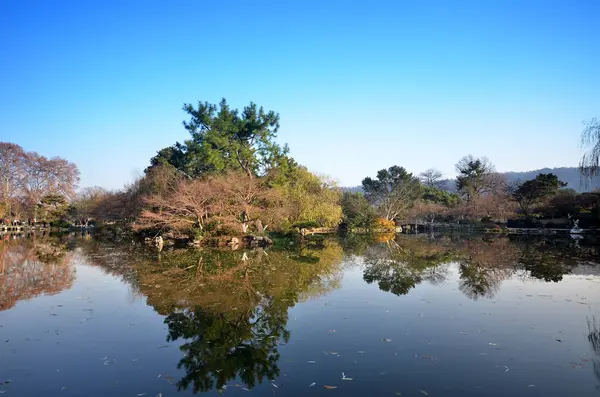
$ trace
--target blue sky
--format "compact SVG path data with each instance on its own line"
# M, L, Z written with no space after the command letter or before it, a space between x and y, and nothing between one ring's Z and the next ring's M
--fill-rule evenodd
M16 142L27 150L64 157L80 166L82 186L99 185L117 189L141 173L157 150L185 139L183 103L227 99L233 107L242 107L251 101L281 113L280 143L289 143L292 156L315 172L328 174L344 185L353 185L382 168L397 164L417 173L433 166L453 177L455 163L464 155L488 156L500 171L530 170L550 166L576 166L580 156L579 137L583 121L600 115L600 32L598 26L600 2L567 0L429 1L214 1L49 1L3 0L0 4L0 141Z

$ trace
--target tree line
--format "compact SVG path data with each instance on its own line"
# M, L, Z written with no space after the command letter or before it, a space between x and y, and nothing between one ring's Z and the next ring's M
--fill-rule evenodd
M397 223L411 221L434 222L505 222L510 219L533 220L588 216L593 224L599 224L599 193L576 194L553 174L540 174L531 180L509 183L486 157L465 156L456 163L456 194L444 189L441 172L431 168L417 176L396 165L378 171L375 177L365 177L362 182L362 193L344 192L329 178L312 173L290 156L288 146L276 143L280 122L279 114L251 103L241 110L232 109L224 98L219 104L200 102L182 106L188 117L182 124L189 133L189 138L158 151L140 178L119 190L111 191L98 187L85 188L74 194L80 175L75 165L59 157L47 158L34 152L26 152L16 144L0 142L0 176L2 184L0 214L9 219L28 219L81 224L118 222L131 229L144 233L172 232L183 235L198 237L209 234L234 234L314 227L371 230L394 229ZM598 170L600 124L594 119L583 132L583 142L595 144L584 156L580 165L582 175L595 176Z
M565 189L566 184L559 180L557 176L551 173L538 175L530 180L508 183L504 176L496 172L494 165L485 157L479 158L469 155L459 160L455 167L458 174L455 181L457 193L451 193L445 190L441 172L434 169L430 169L416 176L399 166L393 166L379 171L375 178L369 177L362 180L362 192L345 192L342 199L345 226L350 229L392 229L400 222L407 223L418 221L430 223L439 222L452 222L457 223L476 222L505 223L509 221L521 221L526 225L533 225L536 221L561 218L566 220L582 216L591 218L590 223L596 225L600 224L600 192L577 194L573 189Z

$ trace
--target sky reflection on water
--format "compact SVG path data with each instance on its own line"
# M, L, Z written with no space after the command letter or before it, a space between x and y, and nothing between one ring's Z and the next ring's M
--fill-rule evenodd
M600 281L596 245L560 240L491 238L421 238L401 236L395 240L329 239L262 251L228 252L172 250L159 253L133 244L104 243L87 238L3 240L0 250L4 272L0 277L0 389L8 395L123 396L214 393L300 396L338 394L346 395L459 396L533 396L596 395L600 384L600 334L597 317L600 313Z

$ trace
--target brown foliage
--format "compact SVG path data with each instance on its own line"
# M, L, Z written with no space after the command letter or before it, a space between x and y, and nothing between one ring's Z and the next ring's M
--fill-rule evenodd
M136 229L163 228L184 232L188 232L194 229L204 230L208 223L212 222L222 227L238 230L245 233L253 223L260 232L270 225L278 223L285 217L286 213L283 197L276 189L270 189L261 178L251 178L241 173L230 173L223 175L208 177L203 179L181 180L168 189L151 194L144 198L144 208L137 219L136 224Z
M211 210L213 201L217 193L214 183L211 179L203 180L181 180L178 185L167 191L151 194L144 199L145 208L140 214L135 224L135 228L139 230L151 228L165 228L185 232L195 228L203 229L206 223Z

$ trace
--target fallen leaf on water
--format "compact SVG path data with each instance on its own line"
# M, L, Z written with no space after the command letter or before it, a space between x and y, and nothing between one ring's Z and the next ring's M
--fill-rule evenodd
M274 383L272 383L272 385L274 388L278 388L279 386Z
M155 396L158 397L162 397L162 393L159 393Z
M250 390L244 387L245 388L241 388L241 390L248 392L250 391Z
M507 366L504 366L505 370L505 372L507 372L511 369Z
M387 343L393 342L392 341L392 339L386 338L382 340Z
M536 386L532 384L527 387L529 388L534 387Z
M329 390L333 389L337 389L337 386L324 385L324 388Z
M307 362L310 364L313 364L317 362L315 361L311 361L313 360Z
M425 395L426 396L430 395L424 390L419 389L418 391Z
M316 384L316 382L314 382L310 384L309 387L314 387Z
M148 393L141 393L136 395L139 397L144 396Z
M399 392L394 393L398 396L401 396L403 394Z
M558 342L561 342L562 344L562 340L558 339L554 339Z

